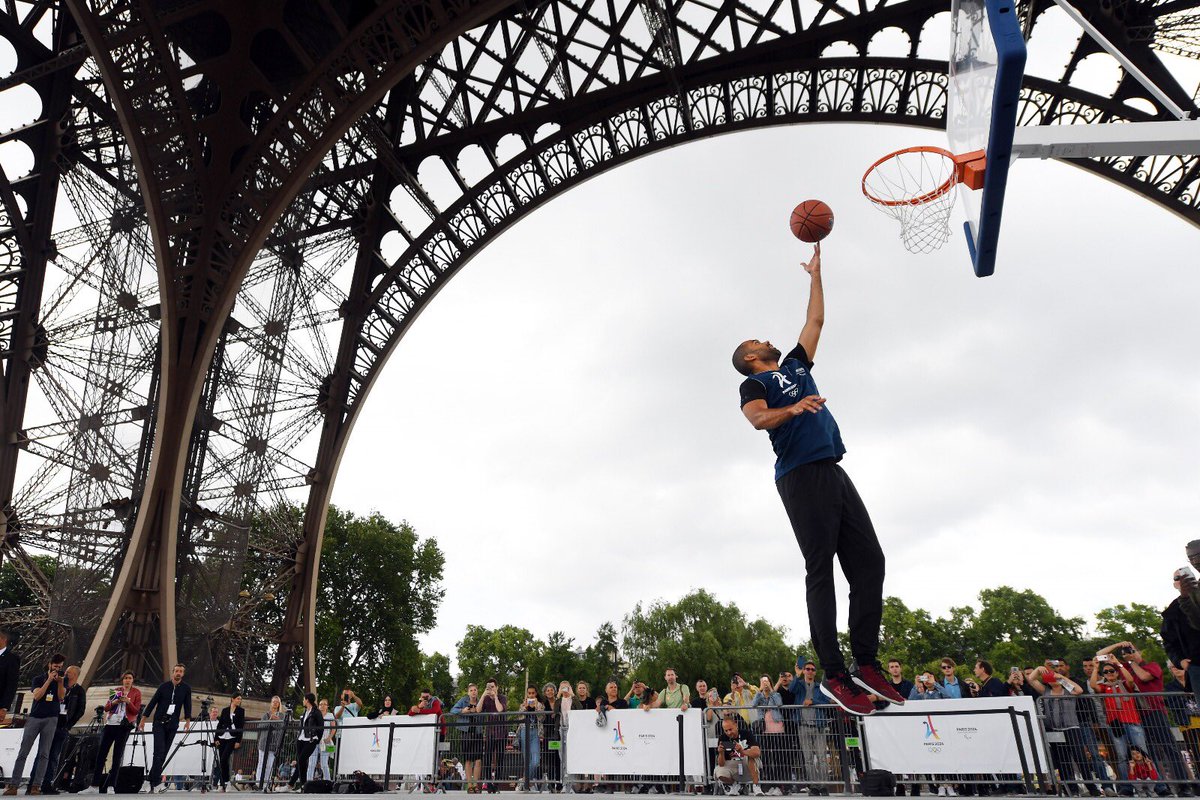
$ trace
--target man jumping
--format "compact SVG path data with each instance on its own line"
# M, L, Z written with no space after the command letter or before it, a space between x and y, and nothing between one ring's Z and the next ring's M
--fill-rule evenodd
M867 693L899 705L905 700L894 690L877 659L885 559L865 506L846 472L838 464L845 451L838 427L810 373L824 319L824 306L819 243L811 260L803 265L811 280L807 317L796 346L780 361L781 352L768 341L748 340L738 345L733 356L734 368L747 377L740 387L742 412L757 430L767 430L776 455L775 482L805 560L809 625L818 661L825 674L821 689L846 711L864 716L876 710ZM835 554L850 585L849 625L851 647L858 671L849 674L837 638L833 567Z

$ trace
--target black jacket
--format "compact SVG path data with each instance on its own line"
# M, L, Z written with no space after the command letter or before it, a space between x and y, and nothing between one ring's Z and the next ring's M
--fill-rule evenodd
M165 681L156 691L150 702L141 709L141 717L146 718L154 711L153 721L155 725L161 725L173 720L176 724L181 719L192 720L192 702L190 685L182 682L177 686L171 681ZM173 698L175 706L173 713L168 714Z
M1163 622L1160 633L1168 656L1178 667L1184 659L1190 659L1200 664L1200 632L1189 623L1180 604L1180 598L1176 598L1162 613Z
M80 684L75 683L66 690L64 701L66 708L65 715L60 713L59 718L60 725L64 725L68 729L74 726L84 716L86 704L86 692Z
M18 709L14 708L15 697L19 682L20 660L18 655L14 652L10 643L4 653L0 655L0 709L4 709L11 713L15 713Z
M301 734L305 736L309 741L316 741L321 738L325 722L319 708L314 707L312 708L303 710Z
M239 706L231 716L231 707L227 706L221 711L215 733L217 741L223 741L222 736L227 730L232 737L232 741L241 742L245 726L245 710Z

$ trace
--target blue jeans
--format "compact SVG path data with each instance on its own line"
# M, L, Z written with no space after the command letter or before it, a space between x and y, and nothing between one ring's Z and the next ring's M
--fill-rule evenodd
M527 727L523 731L520 744L525 767L524 771L527 788L531 788L533 781L537 778L540 756L538 731L535 723L531 724L526 723Z
M1098 782L1104 782L1110 789L1112 785L1107 782L1107 771L1105 763L1100 754L1098 743L1091 725L1084 723L1079 729L1079 738L1082 745L1087 751L1087 758L1091 764Z

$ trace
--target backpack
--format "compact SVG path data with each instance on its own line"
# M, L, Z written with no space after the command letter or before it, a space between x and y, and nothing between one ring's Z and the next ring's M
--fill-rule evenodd
M896 778L890 771L879 769L869 769L864 774L861 782L863 795L874 797L894 796L896 788Z
M368 794L379 793L383 788L370 776L360 770L353 773L352 780L348 788L348 793Z

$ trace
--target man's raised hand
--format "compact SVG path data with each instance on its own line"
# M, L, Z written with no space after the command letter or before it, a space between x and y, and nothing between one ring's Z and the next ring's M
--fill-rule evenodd
M806 272L814 276L819 275L821 263L820 254L820 245L819 242L814 245L814 253L812 258L807 262L803 262L802 265Z
M826 401L826 399L817 395L811 395L803 398L801 400L789 407L794 416L798 416L805 412L816 413L821 411Z

